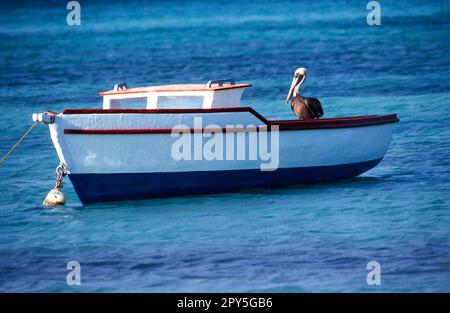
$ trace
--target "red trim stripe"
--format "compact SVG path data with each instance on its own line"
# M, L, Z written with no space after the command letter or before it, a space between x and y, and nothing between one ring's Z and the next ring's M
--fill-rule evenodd
M184 114L207 113L234 112L248 112L252 114L265 124L270 130L270 126L278 125L280 131L299 130L324 129L342 128L359 127L395 123L399 121L396 114L384 115L376 115L334 118L328 118L309 120L274 120L270 121L250 107L233 107L231 108L195 109L113 109L106 110L102 109L86 109L64 110L62 114ZM151 129L65 129L64 134L159 134L171 133L172 129L169 128L165 129L153 128ZM191 129L190 132L199 131L205 132L205 129L199 130ZM221 131L226 131L224 127Z
M171 109L67 109L62 112L64 115L75 114L171 114L194 113L206 113L229 112L245 112L254 110L250 107L230 107L228 108L212 108L208 109L200 108L193 108Z
M271 123L266 131L270 131L270 126L279 126L280 131L306 130L323 129L349 128L354 127L358 127L379 125L398 122L398 119L393 115L388 115L386 116L376 116L371 118L367 118L350 122L342 120L340 121L328 121L325 123L318 123L315 121L301 121L301 123L289 124L283 124ZM172 133L172 129L168 128L151 128L149 129L65 129L63 134L165 134ZM201 132L226 132L231 130L226 128L212 129L207 128L199 129L193 129L189 129L190 133ZM254 129L238 129L240 128L230 129L234 132L240 132L261 131L263 127L258 127ZM388 118L391 116L396 118Z
M291 130L321 129L345 128L358 127L379 125L384 124L395 123L399 121L396 114L389 114L391 115L368 116L355 117L339 118L330 118L315 120L309 120L281 121L270 121L271 125L279 125L280 129L284 131Z
M262 130L262 127L244 129L246 128L208 128L196 129L192 128L184 130L182 129L177 130L177 129L164 128L160 129L156 128L146 129L65 129L63 134L160 134L181 133L185 132L194 133L208 133L219 132L223 133L230 132L257 132Z
M113 90L101 92L99 94L100 96L113 95L125 94L146 93L153 93L158 92L156 93L167 92L180 92L203 91L217 91L242 88L247 88L253 86L250 84L236 84L234 85L216 86L212 86L207 88L205 84L205 87L182 88L176 89L177 88L172 89L168 89L163 87L164 86L157 87L146 89L146 87L138 88L133 88L117 91L113 91Z

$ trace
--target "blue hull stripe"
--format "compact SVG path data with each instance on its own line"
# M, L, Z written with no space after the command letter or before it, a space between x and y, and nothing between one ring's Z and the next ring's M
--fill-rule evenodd
M70 179L80 199L83 204L105 201L113 201L176 196L180 195L234 192L245 189L254 188L275 188L289 185L302 184L313 184L340 180L355 177L377 165L382 159L378 159L365 162L330 166L287 168L280 168L275 171L260 171L259 169L243 170L184 172L136 173L102 174L69 174Z

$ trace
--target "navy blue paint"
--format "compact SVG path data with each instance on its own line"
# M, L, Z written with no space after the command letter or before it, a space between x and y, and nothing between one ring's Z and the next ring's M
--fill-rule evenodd
M70 174L69 176L78 195L83 204L104 201L112 201L151 198L168 197L182 195L233 192L250 188L274 188L297 184L313 184L346 179L357 176L377 165L382 159L377 159L365 162L340 165L313 167L287 168L280 168L275 171L262 171L258 169L225 171L209 171L162 173L131 173L109 174Z

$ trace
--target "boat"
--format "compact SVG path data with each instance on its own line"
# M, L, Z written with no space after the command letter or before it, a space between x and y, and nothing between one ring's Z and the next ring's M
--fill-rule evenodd
M353 178L375 167L383 158L389 146L395 123L399 121L396 114L310 119L281 120L266 118L251 107L241 105L241 95L251 84L237 83L232 79L210 81L205 84L184 84L129 88L126 83L116 84L112 90L99 93L103 100L103 108L67 109L59 113L47 112L33 115L33 121L48 124L52 141L60 161L68 169L68 176L81 202L87 204L98 202L179 196L185 195L235 192L252 188L276 188L290 185L315 184Z

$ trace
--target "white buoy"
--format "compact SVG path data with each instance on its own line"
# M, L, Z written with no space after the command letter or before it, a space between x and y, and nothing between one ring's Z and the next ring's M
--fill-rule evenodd
M60 191L61 190L55 188L55 189L50 190L43 202L43 205L46 206L57 206L64 205L66 201L66 199L64 193Z
M55 171L57 175L56 183L54 188L50 190L43 202L44 207L45 206L57 206L64 205L66 201L66 198L64 194L61 190L63 186L62 179L66 176L67 172L67 167L64 163L60 163L60 164L56 169Z

